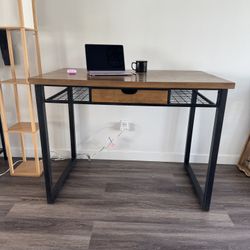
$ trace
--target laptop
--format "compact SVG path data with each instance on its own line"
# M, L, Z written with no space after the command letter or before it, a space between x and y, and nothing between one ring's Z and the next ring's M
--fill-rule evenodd
M92 76L123 76L132 75L135 74L131 71L126 71L125 69L124 50L122 45L114 45L92 44L86 44L85 47L86 56L87 70L89 75Z

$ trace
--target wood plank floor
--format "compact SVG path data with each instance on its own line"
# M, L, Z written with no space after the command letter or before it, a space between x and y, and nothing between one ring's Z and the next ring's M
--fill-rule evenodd
M52 205L46 204L43 178L25 178L5 176L0 178L0 249L6 250L33 249L42 249L121 250L155 250L188 249L192 250L209 249L213 250L222 249L250 250L250 179L246 177L233 166L218 166L211 209L209 213L201 211L188 178L181 164L167 163L142 162L100 161L79 161L67 182L56 203ZM204 183L205 166L197 165L195 170L200 179ZM56 162L54 168L55 178L62 169L62 162ZM0 159L0 173L6 168L6 163Z

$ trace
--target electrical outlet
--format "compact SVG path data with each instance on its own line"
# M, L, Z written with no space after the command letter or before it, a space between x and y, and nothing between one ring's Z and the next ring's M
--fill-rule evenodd
M129 131L130 129L130 123L127 121L121 120L120 123L120 131L125 131L125 130Z

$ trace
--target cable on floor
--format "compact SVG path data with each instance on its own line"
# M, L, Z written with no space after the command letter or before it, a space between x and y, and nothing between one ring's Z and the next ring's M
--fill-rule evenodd
M0 177L1 177L7 174L10 170L10 168L8 168L5 172L1 173L0 172ZM16 161L13 165L14 168L19 162L22 162L22 160L20 160Z
M98 154L112 146L115 146L116 141L118 141L119 137L121 137L122 134L128 130L123 130L119 132L119 133L114 139L109 136L107 139L107 143L103 145L100 149L95 152L91 154L85 153L80 154L76 155L79 157L83 156L87 158L88 161L90 161L94 159ZM55 151L51 151L50 153L55 155L51 158L51 160L56 161L61 161L70 159L70 157L65 157L61 155L57 152Z
M71 158L69 158L65 157L59 154L58 152L54 151L50 151L51 154L55 154L53 155L55 156L51 157L51 160L56 161L61 161L66 160Z
M100 148L97 152L91 154L83 153L85 154L80 154L77 156L83 156L87 157L88 161L90 161L94 159L98 154L112 146L115 146L116 140L117 142L120 136L121 138L121 135L127 130L122 130L114 139L110 137L107 138L107 143Z

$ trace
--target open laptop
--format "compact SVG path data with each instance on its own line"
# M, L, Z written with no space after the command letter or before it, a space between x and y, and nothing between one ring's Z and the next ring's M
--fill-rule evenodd
M134 73L133 72L125 70L124 53L123 46L121 45L113 45L93 44L86 44L85 47L87 67L88 74L92 76L122 76L131 75Z

